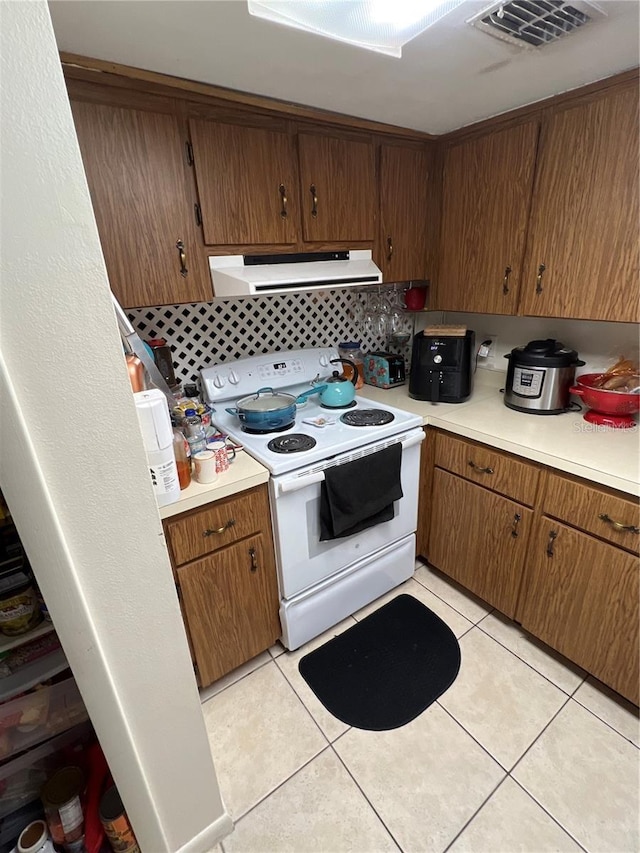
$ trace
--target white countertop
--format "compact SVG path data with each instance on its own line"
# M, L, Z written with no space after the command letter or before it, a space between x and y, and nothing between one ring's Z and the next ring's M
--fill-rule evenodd
M193 479L189 486L181 492L179 500L169 505L159 508L160 518L165 519L196 508L217 500L265 483L269 481L269 471L244 451L238 451L234 460L227 471L218 475L214 483L203 485L196 483Z
M366 384L362 390L364 396L416 413L423 417L423 423L503 450L632 495L640 495L640 446L638 425L632 429L616 429L593 425L585 421L581 412L544 416L518 412L505 407L500 389L505 385L505 373L478 369L473 396L462 404L433 403L413 400L408 395L408 384L385 391Z

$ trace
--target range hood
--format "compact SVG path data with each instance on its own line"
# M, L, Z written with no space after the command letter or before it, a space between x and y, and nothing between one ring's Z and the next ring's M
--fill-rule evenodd
M339 289L382 282L382 273L373 261L371 250L346 250L342 251L269 255L211 256L209 260L215 298L225 298L274 295L278 294L333 289Z

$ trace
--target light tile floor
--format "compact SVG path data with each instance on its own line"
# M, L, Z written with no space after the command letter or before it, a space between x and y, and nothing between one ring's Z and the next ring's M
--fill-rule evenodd
M553 851L638 853L640 742L637 710L508 620L434 570L418 562L415 577L296 652L285 652L279 644L202 693L203 709L223 797L235 823L235 830L222 844L223 853L374 853L393 850L465 853L503 853ZM325 710L297 671L300 658L402 592L414 595L447 622L461 641L462 668L453 686L419 717L402 728L386 732L370 732L348 727Z

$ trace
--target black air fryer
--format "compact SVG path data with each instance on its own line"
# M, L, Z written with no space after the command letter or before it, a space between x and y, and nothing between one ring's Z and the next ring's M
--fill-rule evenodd
M467 330L465 336L427 335L423 332L416 334L413 341L412 358L409 386L409 396L414 399L436 402L458 403L467 400L472 393L473 383L473 361L475 346L475 331Z

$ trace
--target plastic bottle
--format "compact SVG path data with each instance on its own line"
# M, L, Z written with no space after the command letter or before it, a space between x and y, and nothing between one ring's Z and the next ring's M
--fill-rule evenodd
M196 413L195 409L187 409L181 424L188 442L192 459L196 452L207 450L206 434L206 430L202 423L202 419Z
M191 481L191 464L189 446L187 441L182 431L177 428L173 428L173 447L178 473L180 488L182 490L188 487Z
M356 390L362 389L364 382L364 356L361 349L361 341L349 341L338 344L338 350L340 357L353 362L358 366L358 378L356 384ZM351 379L353 375L348 366L343 365L343 371L346 378Z

